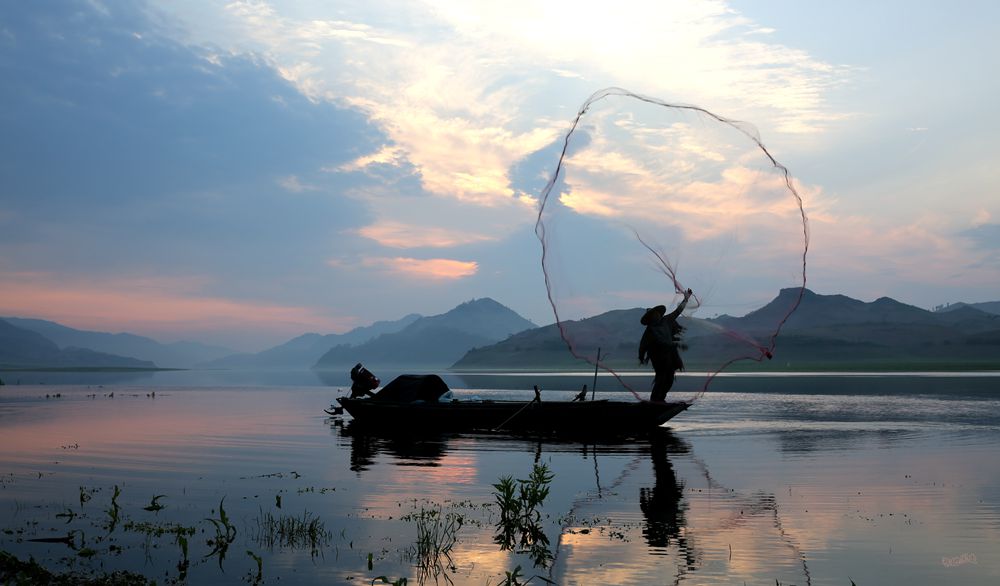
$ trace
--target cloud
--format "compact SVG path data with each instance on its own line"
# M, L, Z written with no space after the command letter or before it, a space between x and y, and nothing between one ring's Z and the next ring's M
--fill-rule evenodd
M941 298L950 299L980 295L982 290L996 290L1000 283L1000 273L996 269L1000 263L996 248L1000 243L1000 230L978 232L974 229L956 232L947 219L935 214L928 214L907 223L893 218L872 218L855 215L824 215L809 218L813 245L809 257L811 281L818 290L833 292L845 291L845 283L851 283L852 296L873 299L884 295L925 307L933 307Z
M586 133L578 147L576 132L571 137L561 170L562 191L559 195L560 206L546 207L545 221L558 220L563 207L620 224L647 237L668 232L683 236L688 248L702 248L706 240L738 236L743 244L755 239L780 243L795 242L801 252L802 219L795 196L787 187L783 173L750 137L707 115L689 109L647 105L641 101L621 96L612 96L592 104L578 126ZM823 193L816 188L798 186L813 195Z
M619 84L633 82L644 91L742 105L747 103L779 121L775 124L795 133L813 131L840 116L822 102L827 89L847 76L848 70L819 61L802 51L767 42L768 32L720 2L627 3L612 10L581 10L570 2L502 4L442 0L406 7L407 19L422 26L406 27L379 15L400 10L375 4L338 11L333 19L314 13L307 21L274 4L234 3L221 19L236 22L243 36L230 41L262 47L287 69L299 72L289 77L307 93L352 104L370 113L417 171L423 189L433 194L491 206L517 195L511 188L510 166L551 142L565 126L578 100L595 88L588 79L614 78ZM393 42L356 42L377 37ZM349 35L323 31L352 31ZM651 79L650 70L662 73Z
M367 257L360 262L362 266L373 267L400 276L412 278L419 280L442 281L450 281L472 276L477 273L479 266L476 261L463 261L443 258L423 259L404 257ZM342 266L340 262L334 261L333 266Z
M280 4L237 3L188 23L196 36L238 50L249 48L271 57L286 77L313 100L348 105L366 113L387 136L381 147L324 169L339 180L368 180L343 192L367 207L375 218L354 231L387 248L479 245L464 236L475 231L500 248L517 227L534 223L530 212L556 161L562 136L583 99L607 80L650 95L716 105L722 113L801 135L804 144L844 114L825 102L829 90L848 79L853 72L774 41L773 34L720 1L629 4L610 9L584 10L567 2L498 4L436 1L387 6L380 2L345 6L336 11L317 9L304 18ZM556 192L609 213L616 209L598 198L603 188L578 183ZM687 229L700 229L703 239L718 234L725 217L712 208ZM687 157L709 159L715 154L698 141L697 125L687 132ZM373 256L361 243L340 241L337 258ZM662 178L648 174L629 187L643 188ZM703 185L740 188L735 178ZM491 210L492 217L476 213L475 208ZM656 132L648 128L647 141L655 140ZM423 235L412 227L431 226ZM621 159L641 167L644 161ZM737 215L751 217L742 207ZM385 250L376 255L391 258Z
M71 2L21 3L5 14L0 41L0 177L0 270L53 272L80 278L156 272L170 279L210 274L199 295L295 307L334 303L360 314L363 307L402 293L385 284L397 276L449 284L447 295L483 295L472 287L513 288L510 283L538 283L537 242L530 233L537 197L553 171L563 135L584 97L605 83L698 104L760 124L771 142L808 161L831 122L851 115L827 101L856 72L777 41L776 34L720 1L632 3L582 10L566 2L459 2L313 4L306 12L278 2L181 3ZM801 236L778 236L783 223L757 191L740 192L756 168L705 141L700 124L653 125L639 112L613 128L648 150L608 156L609 139L583 128L569 155L592 175L564 177L554 191L580 210L629 221L660 213L664 248L672 248L677 233L709 242L728 229L766 253ZM895 206L884 183L867 187L864 218L835 206L846 190L800 185L821 236L814 247L818 277L838 280L836 290L859 272L871 284L891 274L967 275L962 266L989 262L990 215L979 214L974 229L922 219L892 220L901 208L918 209L940 195L929 170L919 189L922 199ZM857 146L840 160L827 149L812 170L835 183L857 164ZM643 194L655 189L676 189L668 205L653 206ZM599 243L584 243L587 263L607 258ZM704 248L678 246L690 267ZM630 264L615 273L618 284L635 277ZM669 145L671 166L650 164ZM570 221L568 227L593 228L599 218ZM909 195L905 173L891 189ZM629 290L657 290L639 277ZM910 122L896 120L890 128L903 133Z
M358 234L375 241L381 245L394 248L446 248L465 244L492 241L496 238L482 234L424 225L410 225L397 222L383 222L364 227L358 230Z
M342 165L335 167L325 167L323 170L327 172L347 172L362 171L373 167L380 166L403 167L406 163L406 154L404 150L398 146L392 145L386 145L382 149L375 153L364 155Z
M315 185L304 183L295 175L291 175L277 179L277 182L281 187L288 191L295 193L300 193L308 191L318 191L320 188Z
M3 269L107 277L156 271L171 278L194 274L212 274L211 296L296 299L287 305L318 303L331 283L316 277L341 234L373 220L364 203L345 194L382 180L361 174L331 174L323 171L383 150L387 138L362 112L344 105L310 100L282 76L275 64L258 55L210 49L173 40L176 24L144 3L114 1L96 5L82 1L62 3L23 3L4 13L8 42L0 42L0 118L0 173L4 178L0 200L0 257ZM311 194L308 198L287 198L287 191Z

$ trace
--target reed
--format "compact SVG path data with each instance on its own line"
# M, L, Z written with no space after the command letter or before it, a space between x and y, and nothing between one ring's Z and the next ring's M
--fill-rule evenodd
M439 508L422 508L417 512L407 515L403 519L415 522L417 531L417 540L407 552L409 558L413 560L418 570L419 583L424 583L432 576L437 583L437 577L442 577L450 583L446 570L455 571L456 567L451 557L451 552L458 540L457 535L464 523L464 515L454 512L444 512Z
M276 516L270 512L260 509L260 515L256 519L256 531L253 537L255 542L272 550L276 547L296 549L309 549L313 557L321 552L322 548L328 545L332 537L332 533L326 529L323 521L308 511L304 511L300 516L290 515L284 515Z

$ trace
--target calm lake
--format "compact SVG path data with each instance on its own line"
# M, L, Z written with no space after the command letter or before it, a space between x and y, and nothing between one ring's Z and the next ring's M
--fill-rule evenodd
M659 435L589 443L504 435L460 434L407 437L363 435L352 428L349 416L330 418L323 411L349 382L338 373L157 373L4 373L0 396L0 549L53 571L95 574L127 569L161 583L378 584L407 579L409 584L502 584L519 567L514 584L704 584L923 585L1000 583L1000 381L998 373L724 377ZM532 384L541 384L548 398L569 398L587 376L551 375L487 376L446 376L457 397L530 400ZM504 533L494 485L504 476L527 480L537 465L545 465L552 476L531 527ZM602 377L597 398L634 400ZM699 384L695 375L680 382L680 398Z

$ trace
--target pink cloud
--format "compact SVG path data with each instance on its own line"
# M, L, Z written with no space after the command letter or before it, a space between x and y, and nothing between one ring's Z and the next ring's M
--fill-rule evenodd
M463 261L439 258L433 259L420 259L404 257L373 257L362 260L362 265L379 268L397 274L418 279L441 280L453 280L475 275L478 270L478 263L474 261Z

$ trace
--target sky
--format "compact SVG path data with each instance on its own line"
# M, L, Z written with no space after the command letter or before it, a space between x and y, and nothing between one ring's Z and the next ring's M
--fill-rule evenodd
M998 192L1000 69L997 3L677 1L595 3L366 0L362 1L48 0L0 4L0 315L49 319L77 328L139 333L162 341L193 340L256 352L306 332L333 333L415 312L431 316L472 298L491 297L539 324L552 323L535 228L540 195L555 167L564 137L584 100L601 88L616 87L749 123L772 155L789 169L809 220L808 287L869 301L885 296L928 309L942 303L1000 300L1000 198ZM667 120L636 102L609 102L588 112L555 195L560 229L581 239L579 247L559 249L558 286L587 268L591 278L557 299L570 317L670 301L674 288L648 263L629 263L621 230L635 222L670 217L648 231L685 282L704 294L701 316L750 311L802 280L794 261L803 244L789 198L747 160L753 147L721 160L718 125L697 115ZM786 206L781 211L714 199L720 186L754 203L763 184ZM715 226L727 236L706 245L705 233ZM654 193L645 204L636 198L638 188Z

